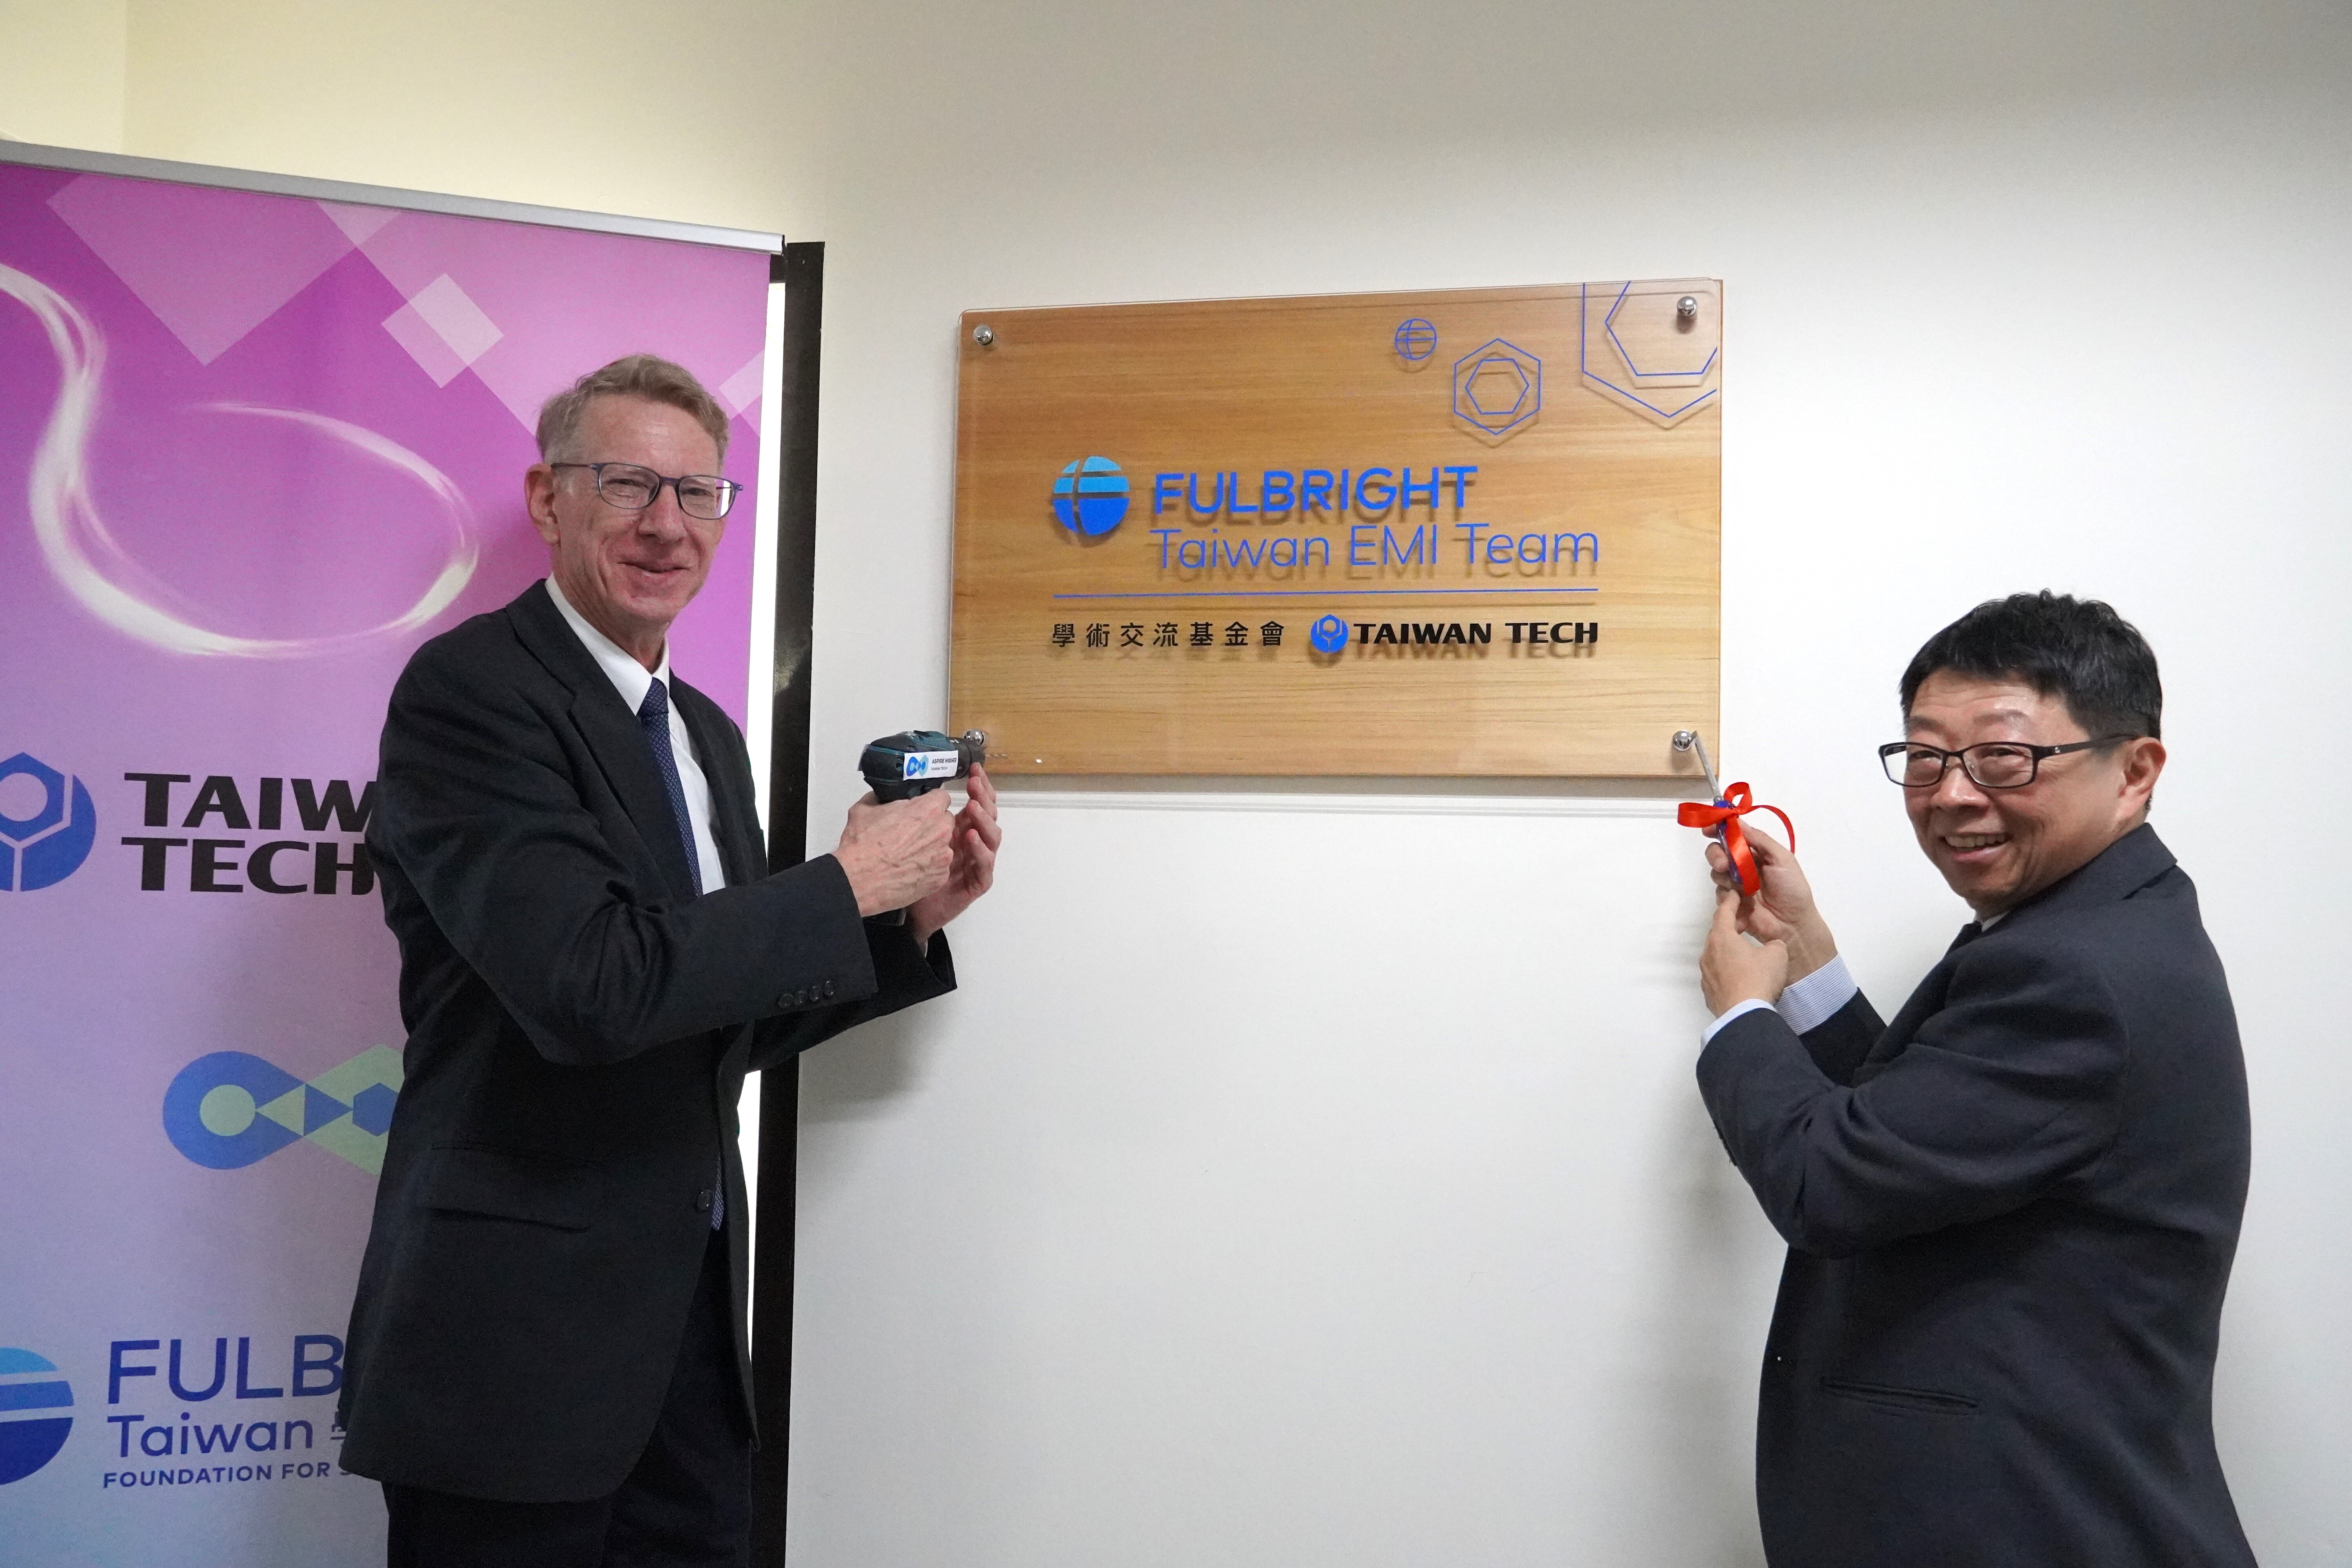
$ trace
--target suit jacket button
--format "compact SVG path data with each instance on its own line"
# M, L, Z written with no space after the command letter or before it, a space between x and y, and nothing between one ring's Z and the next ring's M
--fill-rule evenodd
M823 985L822 990L824 996L829 998L835 994L835 984L827 980Z
M695 1205L698 1211L707 1214L711 1209L714 1199L714 1191L710 1189L704 1189L697 1194Z

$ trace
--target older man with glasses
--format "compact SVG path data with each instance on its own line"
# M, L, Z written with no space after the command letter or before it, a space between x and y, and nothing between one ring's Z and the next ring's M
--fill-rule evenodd
M734 1107L744 1078L858 1023L944 993L955 981L942 928L989 889L999 837L989 781L975 768L967 806L950 816L946 793L856 806L833 853L771 873L742 735L717 705L671 673L667 632L705 582L740 487L722 476L729 419L692 374L667 360L635 354L583 377L543 408L524 500L551 555L547 579L419 648L391 694L370 843L400 952L405 1065L351 1321L342 1402L344 1467L383 1482L394 1568L605 1568L747 1562L753 1424L743 1325L748 1249Z
M1794 857L1754 834L1762 889L1743 899L1711 846L1719 903L1700 964L1711 1023L1697 1068L1701 1092L1726 1148L1790 1247L1768 1343L1759 1401L1756 1486L1767 1556L1776 1568L2221 1567L2252 1563L2214 1447L2210 1406L2221 1312L2246 1194L2250 1138L2242 1057L2225 976L2202 927L2194 887L2146 820L2164 760L2157 663L2144 639L2106 605L2042 593L1986 603L1929 639L1900 681L1906 738L1879 749L1925 854L1978 916L1888 1024L1850 978Z

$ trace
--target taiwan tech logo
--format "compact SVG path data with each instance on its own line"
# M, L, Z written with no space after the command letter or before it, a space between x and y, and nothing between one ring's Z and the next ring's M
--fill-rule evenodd
M199 1058L179 1071L164 1093L163 1128L174 1147L190 1162L212 1170L233 1170L251 1164L298 1141L308 1140L373 1175L380 1175L388 1130L404 1074L401 1052L379 1044L307 1082L258 1057L241 1051L219 1051Z
M21 751L0 763L0 890L33 890L54 885L73 874L88 858L97 837L94 805L85 784Z
M1109 533L1123 521L1129 505L1129 482L1115 462L1101 456L1090 456L1064 467L1053 486L1052 504L1055 518L1064 528L1081 536L1100 536Z
M27 1350L0 1346L0 1486L14 1482L37 1472L60 1451L73 1426L71 1388L51 1362Z

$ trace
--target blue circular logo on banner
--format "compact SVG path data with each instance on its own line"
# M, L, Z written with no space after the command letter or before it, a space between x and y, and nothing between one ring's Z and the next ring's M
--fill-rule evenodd
M1104 535L1115 529L1126 515L1129 501L1129 483L1115 462L1097 455L1067 464L1054 483L1052 503L1055 514L1062 526L1082 535Z
M1436 351L1438 335L1433 324L1425 319L1412 318L1403 321L1394 330L1393 345L1398 355L1409 363L1418 363L1428 359Z
M52 1363L30 1351L0 1346L0 1486L17 1481L43 1468L60 1450L71 1430L73 1401L69 1386Z
M181 1070L166 1089L163 1109L163 1126L173 1146L191 1162L209 1169L226 1170L247 1166L298 1140L308 1119L308 1094L293 1128L264 1110L289 1094L304 1090L303 1081L264 1059L242 1051L221 1051L201 1057Z
M90 853L96 836L95 810L89 793L79 778L70 778L22 751L0 763L0 890L33 890L58 883L80 868ZM11 785L18 778L29 783Z
M1336 654L1345 649L1349 640L1349 624L1335 615L1327 614L1314 622L1309 630L1310 644L1316 651L1327 654Z

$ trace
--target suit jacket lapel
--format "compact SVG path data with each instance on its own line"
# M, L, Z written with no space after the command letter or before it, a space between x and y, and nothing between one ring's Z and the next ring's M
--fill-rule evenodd
M1974 924L1965 927L1936 966L1927 975L1889 1025L1856 1075L1857 1083L1874 1074L1911 1042L1925 1020L1945 1005L1959 955L1977 941L2001 937L2042 916L2043 911L2124 899L2172 868L2176 861L2150 826L2144 824L2114 843L2092 861L2014 910L1990 933Z
M667 792L637 721L549 597L542 584L535 584L507 607L520 639L573 694L571 719L634 826L660 868L668 897L681 899L693 897L694 884Z

